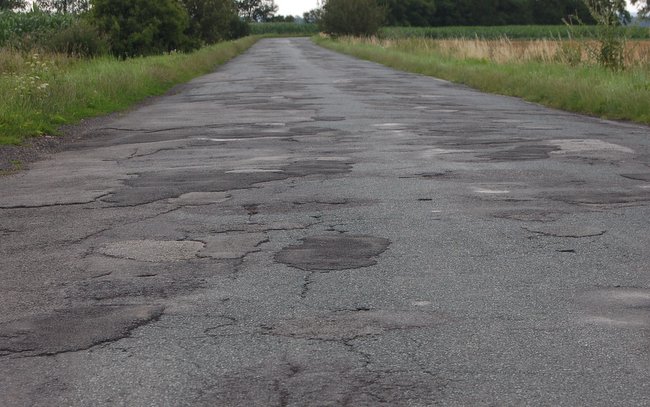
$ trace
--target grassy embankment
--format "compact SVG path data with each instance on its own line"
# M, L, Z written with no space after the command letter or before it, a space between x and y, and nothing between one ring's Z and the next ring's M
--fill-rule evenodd
M627 120L650 124L650 41L630 42L627 55L627 69L621 72L614 72L598 66L593 60L593 41L587 40L560 41L556 40L515 41L503 37L499 40L466 39L436 40L424 38L379 39L365 39L343 38L338 39L316 38L317 43L333 50L380 63L397 69L436 77L467 85L483 91L519 97L526 100L565 110L611 119Z
M43 54L19 52L6 48L0 51L0 144L21 144L27 137L44 134L56 134L59 125L77 122L81 119L121 110L149 96L162 94L175 85L212 71L218 66L243 52L257 41L258 37L247 37L236 41L226 42L204 48L189 54L174 53L167 55L120 60L113 57L101 57L90 59L81 59L58 54Z

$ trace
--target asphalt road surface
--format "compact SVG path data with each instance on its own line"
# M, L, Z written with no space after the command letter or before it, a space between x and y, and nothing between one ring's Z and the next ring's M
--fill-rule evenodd
M432 78L404 73L321 49L304 39L267 39L214 73L191 82L175 93L90 129L82 141L19 174L0 178L0 406L467 406L472 405L635 406L650 405L650 134L648 127L606 121L552 110L511 98L485 94Z

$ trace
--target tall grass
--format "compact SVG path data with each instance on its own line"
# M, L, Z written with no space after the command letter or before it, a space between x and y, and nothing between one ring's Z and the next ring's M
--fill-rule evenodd
M0 102L0 144L19 144L27 137L46 133L55 134L60 124L73 123L83 118L99 115L123 109L149 96L162 94L173 86L210 71L247 49L257 41L257 37L247 37L236 41L226 42L202 49L190 54L177 54L131 59L124 61L109 57L81 60L58 55L46 55L32 54L19 56L14 52L8 54L14 62L5 66L0 73L0 92L3 96ZM2 54L0 60L5 60Z
M420 38L441 39L495 39L508 38L512 40L517 39L566 39L570 38L579 39L590 39L597 38L599 28L595 26L578 25L572 26L563 25L553 26L545 26L526 25L522 26L473 26L451 27L388 27L381 29L380 38L391 39ZM620 27L619 29L628 39L650 39L650 27L632 26L634 27Z
M483 44L471 41L443 44L415 39L386 41L343 38L337 40L317 38L318 43L331 49L383 64L397 69L441 78L471 86L484 91L519 97L556 108L612 119L628 120L650 124L650 67L641 63L622 72L616 72L591 64L568 64L560 59L529 57L525 47L510 45L506 42L487 42Z

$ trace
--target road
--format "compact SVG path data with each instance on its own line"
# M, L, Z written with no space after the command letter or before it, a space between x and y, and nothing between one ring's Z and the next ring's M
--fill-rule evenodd
M531 405L576 406L648 405L650 401L650 134L648 127L605 121L544 108L513 98L485 94L437 79L400 72L321 49L306 39L265 39L214 73L195 80L176 92L95 127L70 148L18 174L0 178L0 406L404 406Z

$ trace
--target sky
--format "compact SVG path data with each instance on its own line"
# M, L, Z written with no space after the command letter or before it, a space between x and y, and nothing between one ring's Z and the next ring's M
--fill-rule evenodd
M304 12L311 10L317 7L317 0L274 0L279 7L278 15L295 15L302 16Z

